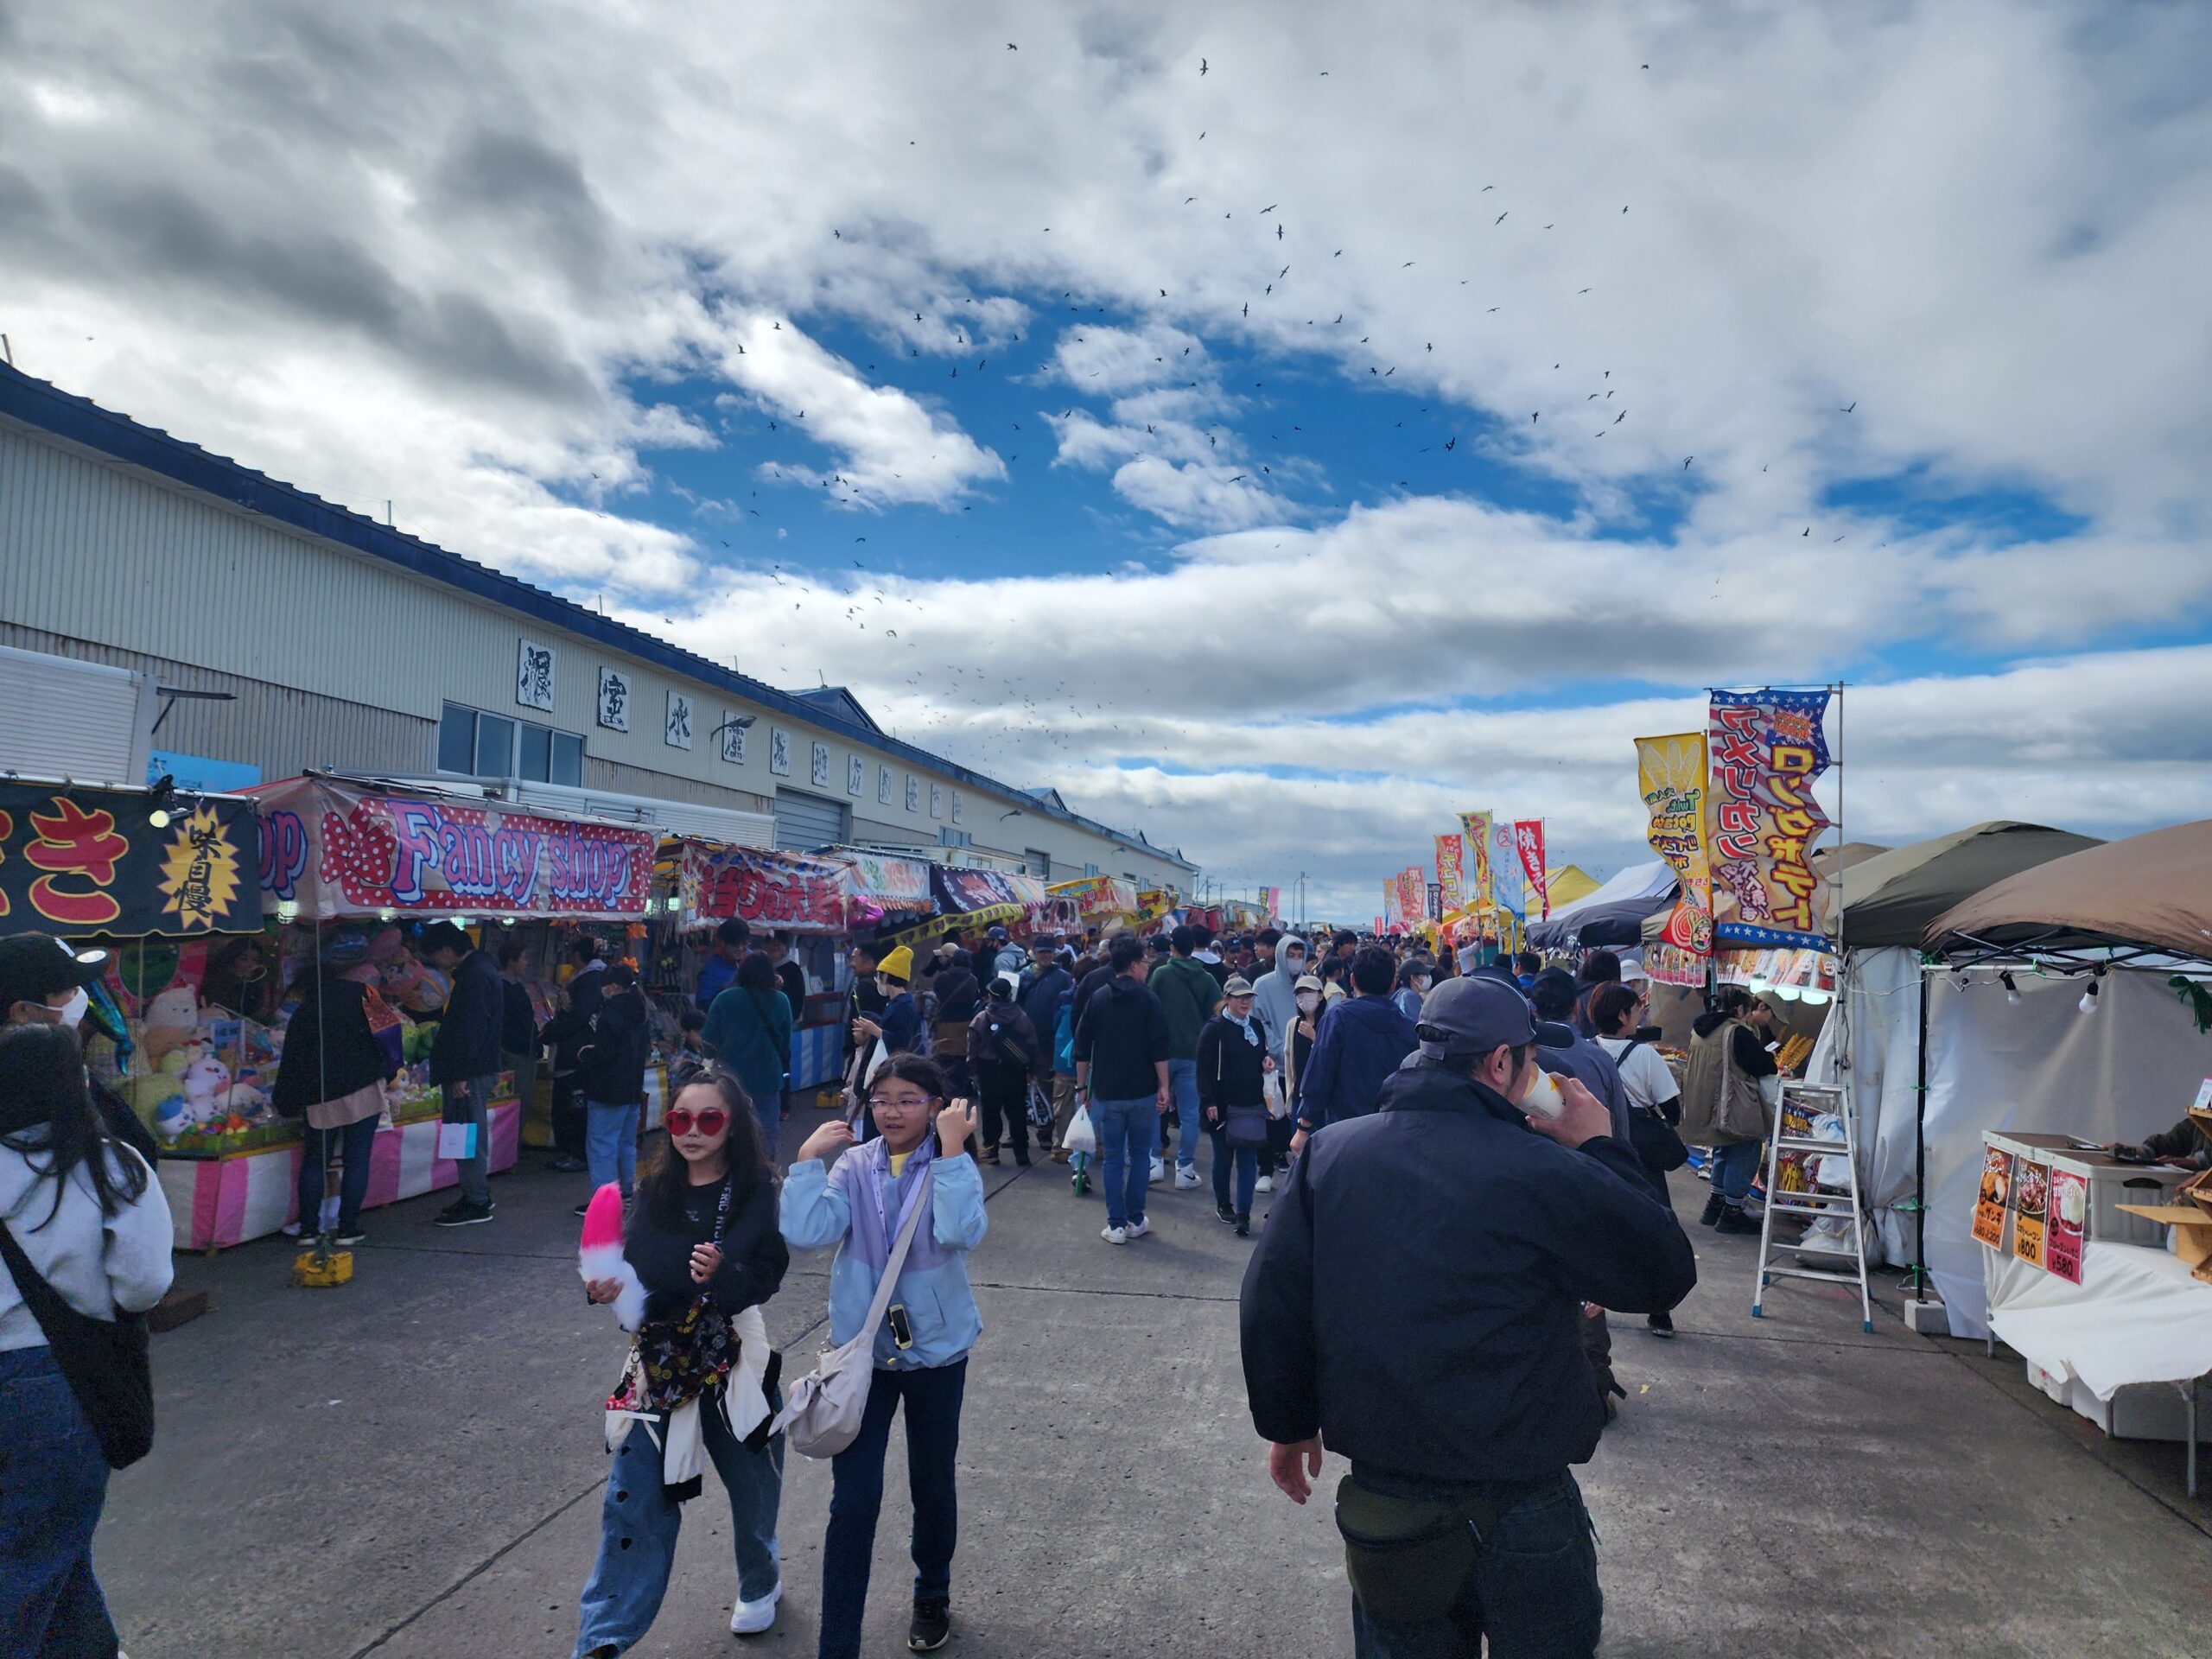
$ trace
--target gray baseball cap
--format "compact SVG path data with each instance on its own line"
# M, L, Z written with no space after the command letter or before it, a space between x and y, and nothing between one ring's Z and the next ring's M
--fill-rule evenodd
M1514 1047L1532 1043L1560 1049L1573 1046L1573 1033L1567 1027L1535 1020L1527 998L1516 988L1485 974L1453 978L1433 988L1424 998L1417 1024L1422 1038L1421 1054L1431 1059L1442 1058L1447 1048L1460 1053L1485 1054L1499 1047Z

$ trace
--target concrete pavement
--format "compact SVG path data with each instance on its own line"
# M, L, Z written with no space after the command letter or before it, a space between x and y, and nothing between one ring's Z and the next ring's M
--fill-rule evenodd
M211 1291L214 1312L155 1344L161 1430L153 1456L114 1479L96 1559L134 1659L567 1655L598 1531L601 1410L622 1350L606 1313L585 1306L573 1262L578 1179L531 1171L495 1179L496 1224L446 1233L428 1225L444 1196L369 1213L354 1284L332 1292L293 1290L289 1243L179 1260L179 1283ZM1669 1344L1618 1319L1615 1360L1630 1397L1582 1481L1601 1534L1608 1656L2045 1654L2195 1655L2212 1569L2212 1503L2180 1496L2178 1446L2116 1445L2026 1388L2016 1358L1909 1335L1888 1309L1870 1337L1827 1287L1773 1290L1762 1321L1747 1318L1753 1243L1694 1229L1703 1277ZM1273 1491L1243 1407L1234 1300L1247 1245L1212 1219L1211 1192L1154 1188L1154 1236L1118 1250L1098 1239L1103 1210L1043 1165L987 1172L992 1232L973 1264L988 1329L972 1363L963 1429L952 1653L995 1659L1052 1655L1327 1656L1350 1652L1342 1561L1325 1500L1298 1510ZM734 1576L717 1487L690 1507L670 1597L640 1655L812 1654L829 1468L792 1457L782 1512L788 1596L774 1633L745 1643L727 1634ZM908 1593L906 1503L894 1443L868 1614L869 1652L902 1653ZM823 1335L827 1254L799 1259L767 1319L794 1372L808 1369ZM1683 1179L1677 1203L1692 1211L1704 1189Z

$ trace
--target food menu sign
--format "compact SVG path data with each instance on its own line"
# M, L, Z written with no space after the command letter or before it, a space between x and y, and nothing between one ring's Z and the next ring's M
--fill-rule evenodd
M398 913L526 915L620 921L643 916L651 888L657 843L652 831L624 825L550 818L510 809L503 804L378 792L348 782L301 778L249 791L260 805L259 887L267 907L295 903L303 915L324 918Z
M2050 1179L2044 1266L2052 1274L2075 1284L2081 1283L2088 1193L2088 1179L2080 1173L2053 1167Z
M1714 692L1710 704L1707 851L1710 869L1714 935L1723 944L1826 949L1821 887L1808 862L1810 851L1830 823L1812 787L1830 763L1824 731L1828 691Z
M252 803L235 797L205 797L188 805L168 803L166 823L157 829L150 821L156 800L148 792L0 781L0 932L41 931L63 936L97 934L131 937L259 931L261 906L251 876L257 841Z
M2012 1207L2013 1214L2012 1255L2020 1261L2037 1268L2047 1268L2046 1253L2051 1171L2050 1166L2024 1157L2016 1160Z
M1985 1146L1985 1157L1972 1228L1972 1236L1992 1249L2002 1250L2005 1243L2005 1219L2011 1205L2015 1160L2013 1154L1993 1146Z

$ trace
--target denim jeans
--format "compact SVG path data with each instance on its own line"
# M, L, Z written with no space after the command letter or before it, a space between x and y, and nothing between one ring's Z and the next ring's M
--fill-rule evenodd
M328 1159L333 1145L338 1148L342 1165L337 1224L339 1233L352 1233L357 1226L368 1182L372 1146L380 1119L373 1115L342 1128L326 1131L303 1125L303 1154L298 1178L298 1219L302 1239L311 1239L320 1231Z
M956 1469L967 1359L940 1367L874 1371L860 1434L832 1463L833 1489L823 1551L823 1602L819 1646L820 1659L858 1659L891 1421L904 1400L911 1507L914 1519L911 1553L916 1568L914 1599L948 1598L957 1530Z
M1260 1147L1230 1147L1222 1129L1209 1131L1213 1145L1212 1181L1217 1205L1229 1207L1240 1215L1250 1214L1257 1179ZM1231 1171L1233 1166L1235 1182L1234 1202L1231 1194Z
M601 1542L591 1577L581 1598L577 1656L606 1643L626 1651L644 1638L659 1609L670 1579L682 1517L681 1507L669 1499L662 1483L662 1455L644 1423L636 1423L613 1457L603 1497ZM716 1400L702 1402L703 1441L728 1497L737 1568L739 1599L757 1600L769 1594L780 1580L777 1528L785 1455L784 1435L773 1435L761 1452L750 1452L734 1436ZM780 1389L771 1395L771 1410L781 1409Z
M1476 1568L1446 1617L1418 1624L1385 1624L1370 1617L1355 1596L1352 1612L1355 1659L1481 1659L1486 1637L1489 1659L1592 1659L1601 1633L1602 1607L1595 1549L1586 1511L1572 1476L1562 1473L1557 1484L1532 1492L1502 1515L1478 1551Z
M588 1101L587 1107L587 1161L593 1191L615 1181L626 1199L634 1187L639 1104L633 1103L617 1105Z
M1169 1089L1180 1126L1177 1157L1178 1165L1183 1168L1194 1168L1198 1145L1206 1134L1198 1102L1196 1060L1171 1059L1167 1060Z
M780 1131L783 1115L783 1098L780 1094L771 1100L755 1101L754 1110L766 1154L772 1164L779 1160Z
M1159 1119L1155 1096L1135 1100L1091 1100L1091 1110L1099 1144L1100 1183L1109 1226L1122 1226L1145 1218L1150 1178L1150 1160L1158 1143Z
M475 1126L474 1153L468 1159L458 1160L456 1166L462 1199L474 1205L490 1203L488 1179L488 1105L498 1082L497 1073L466 1080L466 1098L456 1102L448 1096L444 1110L445 1121Z
M1712 1189L1730 1206L1741 1209L1760 1164L1763 1143L1747 1141L1714 1147L1711 1172Z
M91 1547L104 1502L109 1471L96 1435L47 1347L42 1344L0 1351L0 1654L40 1659L114 1654L118 1637L92 1567Z

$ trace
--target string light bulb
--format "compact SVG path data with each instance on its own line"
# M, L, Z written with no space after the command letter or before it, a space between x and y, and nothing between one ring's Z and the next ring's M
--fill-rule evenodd
M2005 988L2006 1002L2010 1006L2018 1006L2022 1001L2022 997L2012 975L2009 970L2000 972L1999 976L2000 984Z
M2077 1006L2080 1011L2085 1014L2094 1012L2097 1007L2097 1001L2100 992L2100 982L2098 978L2093 978L2088 982Z

